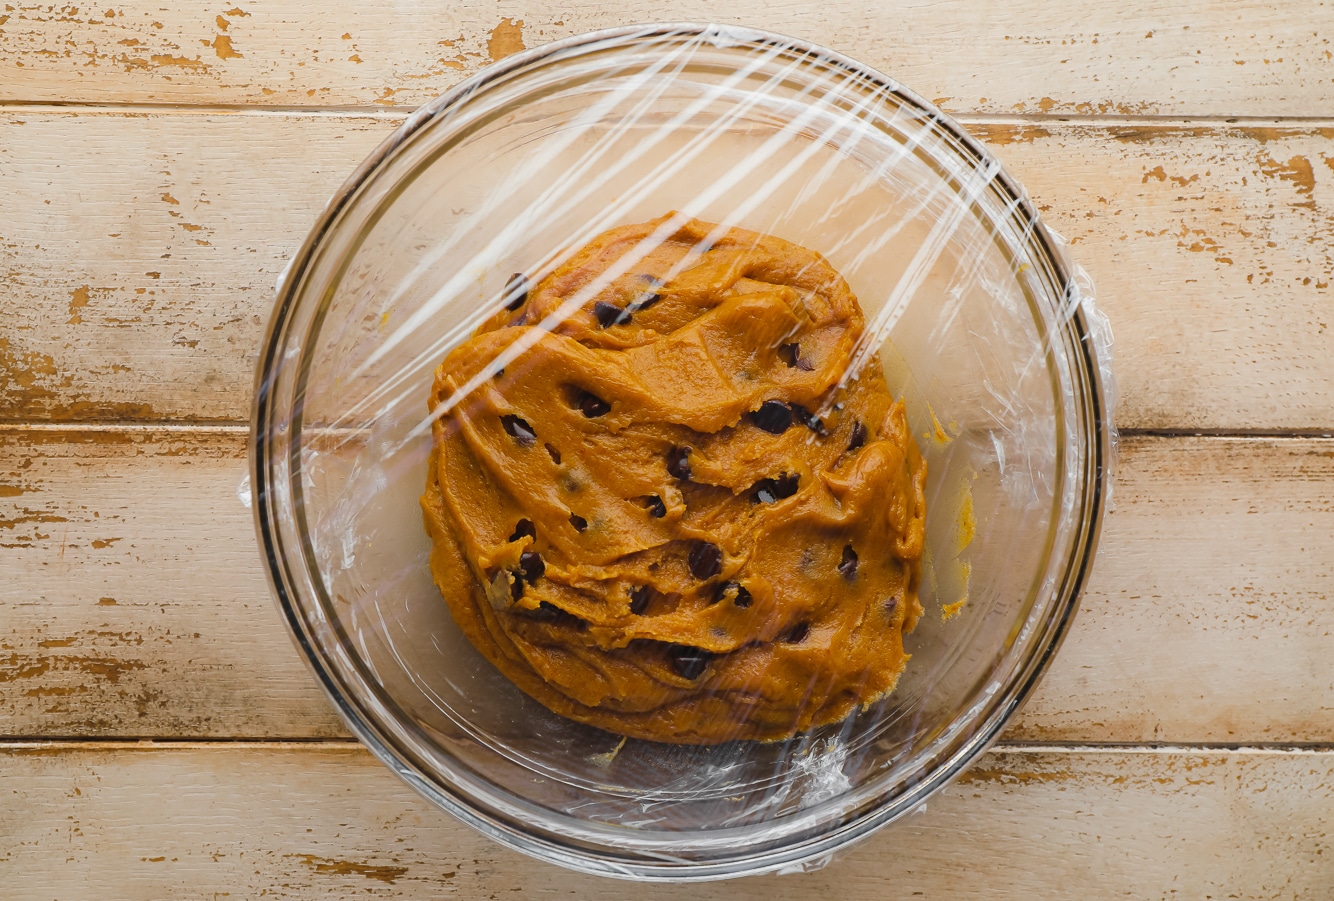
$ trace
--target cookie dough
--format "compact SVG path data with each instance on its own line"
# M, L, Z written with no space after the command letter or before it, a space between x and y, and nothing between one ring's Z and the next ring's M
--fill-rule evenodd
M848 370L865 324L859 304L842 277L817 253L772 236L673 216L603 232L535 285L516 274L497 313L440 364L429 403L437 418L423 509L434 577L460 629L486 658L525 692L558 714L622 735L664 742L710 744L739 739L775 740L844 718L892 690L906 662L902 638L922 613L917 596L924 530L924 463L873 354L857 372Z

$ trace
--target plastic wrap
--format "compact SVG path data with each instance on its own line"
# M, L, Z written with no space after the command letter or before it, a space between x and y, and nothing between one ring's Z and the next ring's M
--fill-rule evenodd
M986 748L1034 685L1060 642L1093 559L1114 454L1109 328L1093 307L1091 286L997 162L955 123L891 79L825 49L749 29L680 25L622 29L573 38L506 59L416 113L344 184L284 276L257 372L251 478L257 527L277 598L300 648L351 728L382 760L433 801L509 846L576 869L638 879L701 879L816 866L860 836L915 809ZM440 444L469 431L478 447L511 403L544 404L520 384L527 354L576 333L604 351L632 328L667 348L689 274L709 253L742 255L751 232L813 251L846 281L862 312L845 348L818 360L775 323L763 304L728 319L727 353L666 356L655 364L750 399L706 431L762 444L776 431L757 418L766 399L790 411L811 448L834 438L861 447L835 396L838 385L883 378L926 465L924 550L912 576L923 613L902 639L908 659L890 692L859 697L846 716L753 740L615 734L552 711L486 660L435 582L490 602L489 618L544 614L610 642L564 608L519 608L567 570L566 550L588 541L601 574L615 570L616 516L596 514L607 531L551 538L530 523L484 547L439 556L435 575L420 503ZM579 477L611 492L618 461L596 457L633 423L625 386L603 381L609 401L552 384L547 414L582 406L587 447ZM695 499L712 490L722 511L776 503L772 470L744 492L707 485L708 459L685 480L667 460L660 491L635 490L655 528L679 527ZM458 469L443 477L457 517L487 520L491 496L507 511L537 509L556 487L514 480L519 463L479 465L476 487ZM824 294L778 264L751 262L692 318L746 292L812 317ZM667 640L637 644L702 696L733 654L779 638L755 615L730 647L683 661ZM689 566L702 588L673 598L677 608L750 604L723 583L763 546ZM570 256L610 229L655 222L576 288L564 290ZM837 606L881 562L845 552L836 574L808 590ZM691 227L704 229L637 297L625 295L624 281ZM664 389L638 405L678 427L698 396ZM499 351L457 378L442 361L487 333ZM818 491L830 510L846 454L820 472L802 469L801 491ZM849 638L787 630L780 639L837 660ZM761 360L758 394L713 364L746 356ZM773 385L819 375L827 391L800 404ZM610 604L603 590L570 576L567 597ZM530 423L502 423L519 454L534 446ZM815 540L808 559L839 558ZM902 521L873 509L881 529ZM903 595L873 608L903 611Z

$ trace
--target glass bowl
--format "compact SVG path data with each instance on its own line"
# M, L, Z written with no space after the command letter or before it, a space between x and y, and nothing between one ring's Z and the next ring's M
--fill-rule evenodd
M1036 683L1064 635L1093 556L1106 496L1113 439L1097 315L1026 196L979 144L932 106L879 73L828 50L765 32L707 24L609 29L510 56L410 116L338 191L283 278L258 366L251 455L257 529L279 605L305 657L351 729L377 756L423 795L503 844L577 870L645 880L705 879L818 865L838 849L912 810L984 751ZM867 314L866 352L877 352L929 464L926 554L920 596L927 612L905 642L912 657L895 691L841 723L778 742L695 747L628 740L556 716L515 688L463 639L431 578L419 505L431 442L427 400L435 366L501 304L511 272L536 273L607 227L651 219L670 210L777 235L822 253L849 282Z

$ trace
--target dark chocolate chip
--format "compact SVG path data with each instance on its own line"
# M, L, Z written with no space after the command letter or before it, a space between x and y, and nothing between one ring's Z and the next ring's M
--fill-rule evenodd
M668 652L669 658L673 671L681 677L692 681L699 678L707 669L713 658L713 654L700 648L682 645L671 645Z
M705 580L713 577L721 571L722 551L718 546L708 542L699 541L694 544L688 555L688 565L692 576L699 580Z
M631 322L631 315L628 311L609 303L599 300L593 307L593 314L602 328L607 328L613 325L623 325Z
M822 419L801 405L793 404L791 406L794 417L812 431L823 437L828 435L828 431Z
M577 406L586 418L595 418L607 414L611 408L608 402L587 391L577 390L576 399Z
M787 404L777 400L770 400L764 402L759 409L751 414L752 420L756 426L762 430L775 435L784 433L792 424L793 414L792 410Z
M796 644L803 642L808 637L810 630L809 624L805 622L800 622L791 628L780 640L785 643Z
M664 502L661 497L655 495L645 498L644 501L647 511L652 518L661 518L665 517L667 510Z
M544 562L539 554L531 550L521 553L519 564L524 580L530 583L534 582L544 574L545 568Z
M512 600L516 602L522 598L524 591L523 581L519 577L518 573L511 573L511 578L510 587Z
M498 369L497 369L493 375L494 379L499 379L503 377L505 371L503 367Z
M730 592L733 597L733 603L735 607L744 609L750 607L754 601L750 592L745 587L734 581L728 581L719 585L713 594L711 603L716 603L726 598Z
M538 620L543 621L553 621L565 614L560 608L546 601L542 601L537 608L531 611L529 615Z
M555 464L559 465L561 462L561 456L558 450L548 443L547 442L544 446L549 455Z
M799 478L797 474L785 473L774 479L764 479L752 485L751 494L753 502L771 504L778 500L790 497L797 492L799 485Z
M571 514L570 518L570 522L577 532L581 532L585 531L587 527L587 523L586 519L576 514Z
M681 447L672 447L669 451L666 458L666 467L669 474L678 479L687 480L691 478L691 469L688 460L693 448L687 446Z
M651 586L645 585L633 589L630 593L630 612L635 615L642 615L647 608L654 594L654 590Z
M777 355L779 359L789 367L795 367L798 363L800 351L799 343L795 342L781 344L777 350Z
M851 581L855 579L858 567L858 555L850 544L843 549L841 562L838 567L838 571L846 580Z
M627 307L627 313L636 313L649 308L660 301L663 296L655 292L649 292L641 295Z
M518 521L512 534L507 541L514 542L519 540L523 537L536 538L535 525L528 519L525 518Z
M527 301L529 288L528 278L522 273L514 273L506 283L504 297L506 310L513 311L518 309Z
M856 451L864 445L867 438L867 430L864 424L860 421L856 421L853 427L850 440L848 447L848 452Z
M536 433L526 421L516 415L508 414L501 417L502 423L505 430L519 445L526 447L531 446L536 440Z

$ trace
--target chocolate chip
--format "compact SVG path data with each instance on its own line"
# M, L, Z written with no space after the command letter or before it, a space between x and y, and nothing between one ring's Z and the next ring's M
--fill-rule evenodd
M799 357L800 349L799 343L795 342L781 344L777 350L777 355L779 359L789 367L793 367L797 366Z
M705 580L713 577L721 571L722 553L718 546L708 542L699 541L694 544L688 555L688 566L693 577L699 580Z
M514 273L506 283L504 298L506 310L513 311L518 309L528 300L529 283L524 273Z
M607 328L613 325L623 325L631 322L631 315L628 311L609 303L602 301L597 301L593 308L593 314L602 328Z
M581 533L587 529L587 523L586 519L576 514L571 514L569 521L576 531Z
M497 380L503 377L505 371L503 367L496 370L493 376Z
M667 510L664 502L661 497L655 495L642 499L651 518L661 518L665 517Z
M641 295L627 307L627 322L629 314L636 313L649 308L660 301L663 296L655 292L649 292Z
M764 401L759 409L751 414L752 422L762 430L775 435L784 433L791 425L793 417L792 409L785 403L775 400Z
M744 609L750 607L754 601L750 592L745 587L734 581L729 581L719 585L713 594L712 603L716 603L725 599L728 595L732 595L732 602L735 607Z
M642 615L647 608L654 594L654 590L651 586L645 585L633 589L630 593L630 612L635 615Z
M558 450L548 443L547 442L544 446L549 455L555 464L559 465L561 462L561 456Z
M674 672L681 677L692 681L699 678L707 669L713 658L713 654L700 648L682 645L670 645L668 653L669 659Z
M856 421L853 427L850 440L848 447L848 452L856 451L864 445L868 435L865 425L860 421Z
M808 637L810 629L809 624L805 622L800 622L793 626L780 640L785 643L796 644L803 642Z
M586 418L595 418L607 414L611 408L608 402L587 391L577 390L576 397L576 404Z
M691 469L688 460L693 448L687 446L681 447L672 447L669 451L666 458L666 468L669 474L678 479L687 480L691 478Z
M519 564L524 580L530 583L534 582L544 574L545 568L544 562L539 554L531 550L521 553Z
M823 437L828 435L828 431L822 419L801 405L792 404L791 407L794 417L812 431Z
M529 520L525 518L518 521L512 534L507 541L512 542L517 541L526 536L535 539L536 535L534 524Z
M523 581L515 573L511 573L511 578L510 587L512 600L516 602L522 598L524 591Z
M799 486L799 475L786 473L775 479L763 479L753 485L751 489L752 501L759 503L771 504L795 494Z
M584 620L546 601L542 601L537 608L526 612L529 617L540 622L546 622L562 628L572 628L582 632L587 630L589 624Z
M502 424L506 432L520 445L526 447L531 446L536 440L536 433L526 421L516 415L508 414L501 417Z
M852 546L849 543L843 550L841 562L838 567L838 571L846 580L851 581L855 579L858 567L858 556Z

